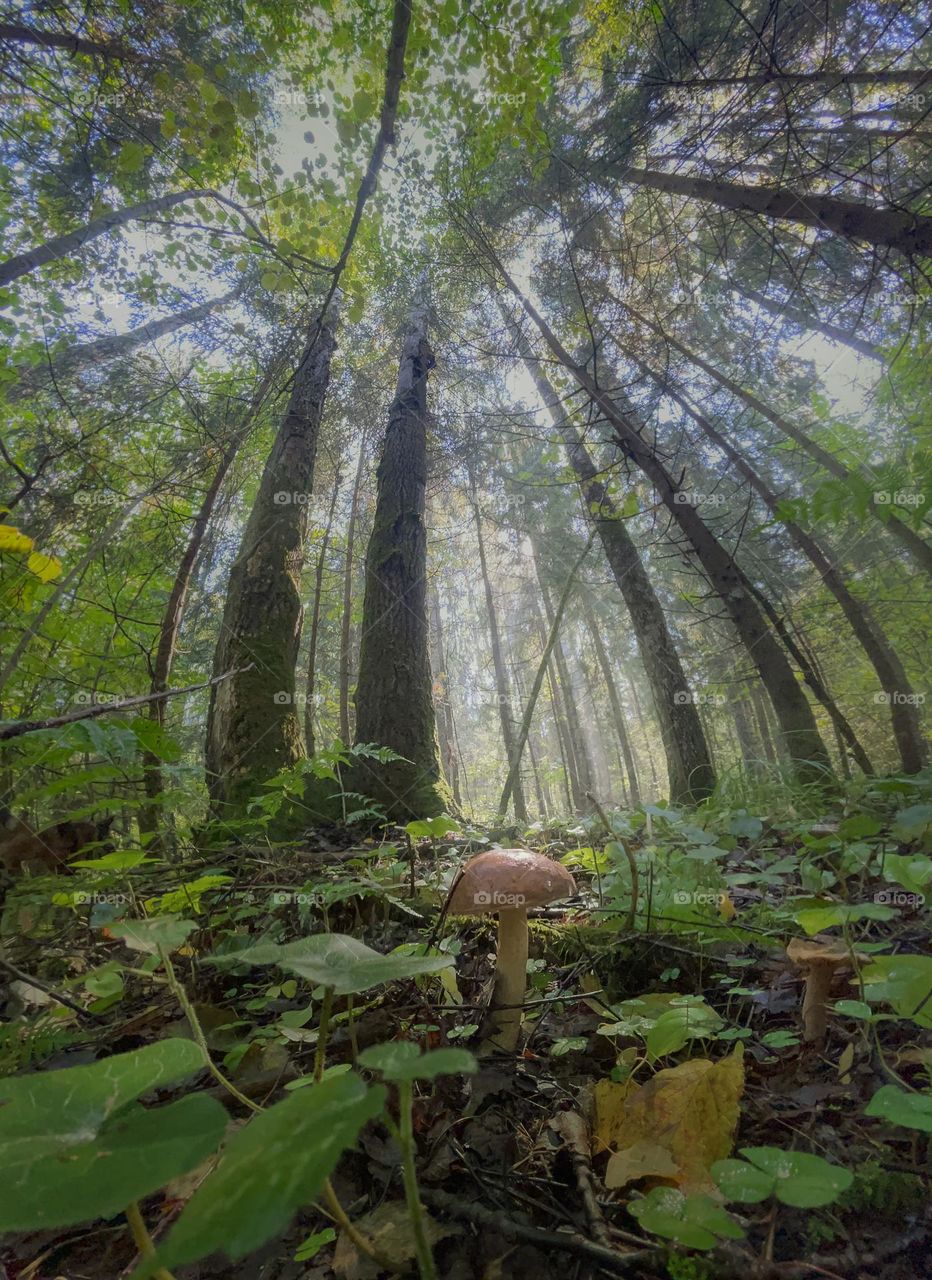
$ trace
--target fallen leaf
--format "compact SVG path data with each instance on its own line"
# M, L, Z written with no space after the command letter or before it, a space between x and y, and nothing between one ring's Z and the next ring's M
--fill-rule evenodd
M714 1162L730 1155L739 1115L739 1102L744 1086L743 1046L739 1043L732 1055L716 1063L704 1058L692 1059L673 1068L662 1070L624 1101L621 1115L612 1115L613 1146L621 1153L640 1143L653 1144L666 1150L677 1169L675 1180L684 1191L702 1191L713 1187L709 1169Z
M837 1070L842 1083L850 1083L850 1077L849 1073L854 1061L855 1053L854 1041L850 1041L842 1052L838 1061Z
M623 1187L629 1183L647 1177L671 1178L677 1181L680 1170L668 1149L648 1140L640 1140L631 1146L612 1155L609 1161L604 1178L605 1186L610 1189Z
M592 1107L593 1117L592 1130L594 1155L618 1147L625 1132L625 1104L628 1097L637 1086L630 1080L620 1083L607 1079L597 1081L592 1090Z
M357 1229L370 1240L379 1256L397 1272L407 1273L409 1269L407 1265L417 1255L411 1222L404 1200L387 1201L354 1222ZM360 1255L356 1248L345 1235L341 1234L339 1238L331 1265L333 1272L347 1280L368 1280L384 1273L370 1258ZM451 1235L460 1234L457 1227L438 1223L425 1212L425 1231L428 1241L432 1246Z

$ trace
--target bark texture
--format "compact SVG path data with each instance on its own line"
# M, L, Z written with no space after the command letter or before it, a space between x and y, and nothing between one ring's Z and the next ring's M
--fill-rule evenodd
M429 633L426 606L426 544L425 499L427 472L427 379L435 360L427 337L427 306L416 305L403 344L396 393L390 409L382 456L378 467L376 510L366 558L366 581L357 688L355 741L389 748L405 759L382 765L373 760L359 762L352 771L353 789L381 802L391 817L405 821L442 812L446 798L440 780L429 656Z
M207 730L206 765L213 810L235 816L264 781L297 762L305 751L295 703L295 672L302 615L299 589L318 436L330 375L331 357L336 345L333 329L315 324L293 379L290 401L264 469L259 488L230 577L215 659L215 672L252 666L212 690Z

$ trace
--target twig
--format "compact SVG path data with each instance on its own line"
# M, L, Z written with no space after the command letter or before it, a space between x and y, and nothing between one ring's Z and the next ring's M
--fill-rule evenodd
M49 985L21 970L4 958L0 956L0 966L17 979L49 995L64 1006L70 1009L80 1017L93 1021L99 1021L99 1015L85 1009Z
M596 1180L591 1163L591 1150L589 1134L585 1120L577 1111L560 1112L551 1122L551 1126L564 1142L571 1156L578 1187L592 1234L600 1245L611 1247L611 1238L607 1224L598 1201Z
M0 742L31 732L59 727L90 718L96 718L109 713L203 690L250 670L254 664L250 664L245 667L228 671L207 681L185 687L136 696L111 703L101 704L42 721L20 721L0 726Z
M453 1217L472 1221L480 1226L496 1230L506 1237L525 1240L543 1247L569 1252L585 1258L616 1274L624 1274L642 1264L659 1261L663 1255L663 1250L647 1249L634 1250L623 1254L603 1245L594 1243L579 1234L549 1231L511 1220L507 1215L490 1210L479 1204L463 1202L457 1196L438 1190L422 1189L422 1199L431 1206Z

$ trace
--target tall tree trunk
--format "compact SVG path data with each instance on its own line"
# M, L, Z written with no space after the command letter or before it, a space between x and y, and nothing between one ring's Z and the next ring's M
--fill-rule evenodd
M337 467L324 532L318 552L314 581L314 591L309 639L305 696L304 729L307 756L313 756L316 748L315 731L316 663L323 592L323 581L335 514L342 481L341 469Z
M740 754L744 763L749 771L756 771L758 760L750 718L748 714L748 706L743 696L735 696L731 699L729 704L736 733Z
M640 789L635 759L621 704L616 681L598 623L590 606L585 608L585 618L604 683L623 762L623 775L627 777L628 789L631 803L636 806L641 803Z
M873 483L872 477L862 465L851 470L793 423L775 411L758 397L744 389L741 385L718 370L702 357L622 300L610 295L638 321L662 338L667 344L707 374L718 384L789 437L826 470L836 478L846 481L858 476L869 483ZM932 548L916 532L894 515L890 515L881 522L928 573L932 574Z
M267 779L300 760L304 751L300 722L294 705L296 666L301 620L300 584L307 524L307 501L312 490L318 436L336 343L332 327L315 323L293 379L290 401L264 469L259 488L230 576L214 663L215 674L234 669L239 673L212 688L207 728L206 763L209 790L215 812L236 815Z
M449 680L446 661L439 593L435 583L429 586L431 660L436 716L443 774L452 791L455 803L459 807L461 803L458 760L457 756Z
M391 408L377 479L376 511L366 557L366 583L356 695L356 742L388 747L405 759L384 764L369 761L353 770L358 777L357 789L382 803L392 818L426 817L441 812L445 805L438 761L428 646L428 626L426 610L426 550L425 495L427 472L427 378L435 360L427 338L427 306L420 302L414 307L403 345L396 392Z
M823 583L838 603L859 643L873 668L890 708L894 734L903 771L916 774L923 766L927 757L926 745L916 705L917 701L900 658L885 634L848 588L844 571L831 561L813 537L795 522L781 515L780 500L745 458L690 401L640 360L636 360L637 365L651 377L670 399L680 406L732 463L776 520L781 522L791 539L818 572Z
M624 397L624 412L617 407L624 393L608 396L586 369L575 362L531 303L524 297L504 268L498 265L508 285L546 341L548 347L590 397L614 431L616 442L653 484L662 501L691 546L707 578L721 600L770 695L801 781L824 782L829 772L829 758L810 707L783 652L755 602L753 587L730 553L718 542L693 504L687 500L657 455L640 433L635 407Z
M591 810L591 802L586 798L593 786L592 769L587 750L563 644L558 632L553 647L552 655L563 705L568 746L573 764L574 781L573 792L574 807L581 813ZM539 552L535 546L535 561L541 598L548 629L554 627L555 611L547 585L542 574Z
M16 366L18 381L8 386L5 391L6 400L11 404L20 401L46 383L70 376L91 365L96 365L124 356L142 345L199 322L216 311L228 306L239 295L240 289L235 289L215 299L137 327L125 333L105 337L86 343L73 346L58 354L53 354L47 364Z
M777 763L777 755L770 729L766 706L758 682L752 680L750 688L751 703L759 736L767 763L773 764Z
M554 721L554 726L562 765L564 788L568 813L575 809L575 798L579 793L579 781L569 733L567 728L559 686L555 673L552 655L547 664L546 675L548 690ZM548 638L546 625L538 596L534 595L532 604L538 638L542 653L546 647Z
M350 678L352 654L352 632L354 557L355 543L362 479L365 461L365 439L360 441L359 456L354 480L347 533L344 568L339 663L339 696L340 738L344 744L350 744L352 732L350 717Z
M644 738L645 746L653 791L653 797L656 801L660 794L659 778L655 760L651 745L651 737L652 731L644 712L637 690L636 682L632 679L629 683L632 701L639 727ZM706 739L710 749L710 758L714 760L711 741L706 733Z
M608 564L625 601L648 678L661 731L672 801L677 803L698 802L714 789L714 775L696 707L683 697L689 687L665 616L637 549L575 426L564 412L556 390L541 371L540 364L520 326L510 322L510 328L526 366L556 428L560 432L568 458L578 480L587 520L596 527Z
M842 344L874 360L883 361L884 355L868 341L860 338L854 333L822 320L816 315L803 311L789 303L783 303L769 298L764 294L737 281L729 278L727 282L728 287L774 316L787 319L792 323L802 329L819 333L831 341Z
M474 477L470 474L470 503L472 507L479 553L480 571L483 583L499 717L506 762L506 771L510 772L515 766L515 737L512 716L511 693L501 640L496 609L489 574L482 523ZM514 784L512 788L512 802L516 821L527 824L528 817L520 767L515 770Z
M844 238L896 250L907 255L920 257L932 254L932 218L904 210L876 207L823 194L809 192L799 193L781 188L753 186L625 166L617 172L621 181L699 200L736 211L756 213L775 220L784 220L833 233Z
M149 693L154 694L164 691L168 686L186 601L193 573L219 493L243 437L242 429L226 448L198 510L168 598L161 622L155 660L152 670ZM147 749L142 756L146 802L139 814L139 829L145 833L157 833L159 824L159 799L163 791L163 781L160 758ZM149 718L162 729L165 721L166 701L161 699L149 704Z
M539 814L540 818L545 821L550 817L552 802L549 792L549 786L546 787L541 775L538 751L535 747L533 733L529 730L527 744ZM519 705L524 705L526 695L524 685L516 662L512 655L510 661L512 682L518 696Z

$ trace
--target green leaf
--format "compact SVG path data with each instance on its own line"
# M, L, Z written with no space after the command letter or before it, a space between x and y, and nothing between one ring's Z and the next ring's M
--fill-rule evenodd
M330 933L316 935L284 945L264 944L222 957L211 957L215 963L230 962L258 965L273 963L318 985L332 988L337 995L355 994L388 982L437 973L456 964L453 956L416 956L398 953L383 955L348 935Z
M725 1024L716 1012L700 1000L669 1009L660 1016L647 1033L646 1044L650 1057L657 1058L676 1052L687 1044L690 1039L713 1035Z
M833 1203L841 1193L851 1186L853 1179L851 1172L812 1154L782 1150L771 1147L741 1148L741 1154L755 1166L773 1177L775 1198L788 1205L799 1208L815 1208Z
M192 1196L156 1258L138 1269L134 1280L149 1275L157 1266L173 1268L221 1250L231 1259L240 1258L282 1231L297 1211L315 1199L344 1151L354 1143L362 1126L382 1112L386 1096L383 1087L368 1088L357 1075L343 1074L289 1094L287 1098L251 1120L231 1140L218 1166Z
M143 144L132 141L124 143L117 158L117 168L120 173L127 174L136 173L142 169L146 158L146 150Z
M405 830L413 838L440 838L452 832L459 832L463 829L455 820L444 815L433 818L413 821L406 824Z
M421 1080L430 1080L442 1075L471 1074L477 1072L478 1064L474 1055L464 1049L450 1048L438 1049L421 1054L418 1046L408 1041L398 1041L368 1048L359 1055L359 1064L371 1070L379 1071L385 1079L394 1082Z
M133 950L153 955L157 955L160 947L170 951L181 947L187 938L197 927L195 922L174 916L165 915L152 919L123 921L109 925L109 931L114 936L123 938L127 946Z
M932 957L907 954L892 956L875 956L869 966L863 970L861 976L865 989L864 994L869 1001L884 1001L890 1004L898 1015L909 1018L922 1027L932 1027Z
M928 1093L918 1093L908 1092L892 1085L888 1085L880 1088L873 1096L865 1111L865 1115L884 1118L897 1125L926 1132L932 1132L932 1096Z
M840 823L838 833L843 840L856 840L871 837L879 833L882 828L881 822L870 814L860 813L848 817Z
M192 1075L205 1065L200 1049L188 1040L170 1039L131 1053L117 1055L89 1065L0 1080L0 1180L5 1188L0 1207L0 1230L26 1230L64 1226L120 1212L130 1201L153 1192L170 1179L196 1166L219 1145L228 1119L223 1106L205 1094L192 1095L170 1105L150 1110L131 1105L142 1094Z
M843 1000L836 1001L833 1007L833 1012L842 1016L851 1017L859 1019L869 1019L875 1016L869 1005L862 1001L856 1000Z
M326 1228L323 1230L309 1235L298 1247L294 1255L294 1261L311 1261L323 1247L336 1239L336 1231L332 1228Z
M645 1229L690 1248L707 1249L715 1247L719 1238L740 1239L744 1234L743 1229L723 1208L708 1196L699 1194L686 1196L677 1188L662 1186L653 1189L642 1199L629 1204L629 1210Z
M932 804L917 804L900 811L891 832L895 838L904 842L909 842L920 839L932 824Z
M774 1177L744 1160L732 1159L725 1159L715 1162L711 1167L711 1175L716 1184L728 1200L740 1203L758 1203L768 1198L773 1192L775 1185Z

